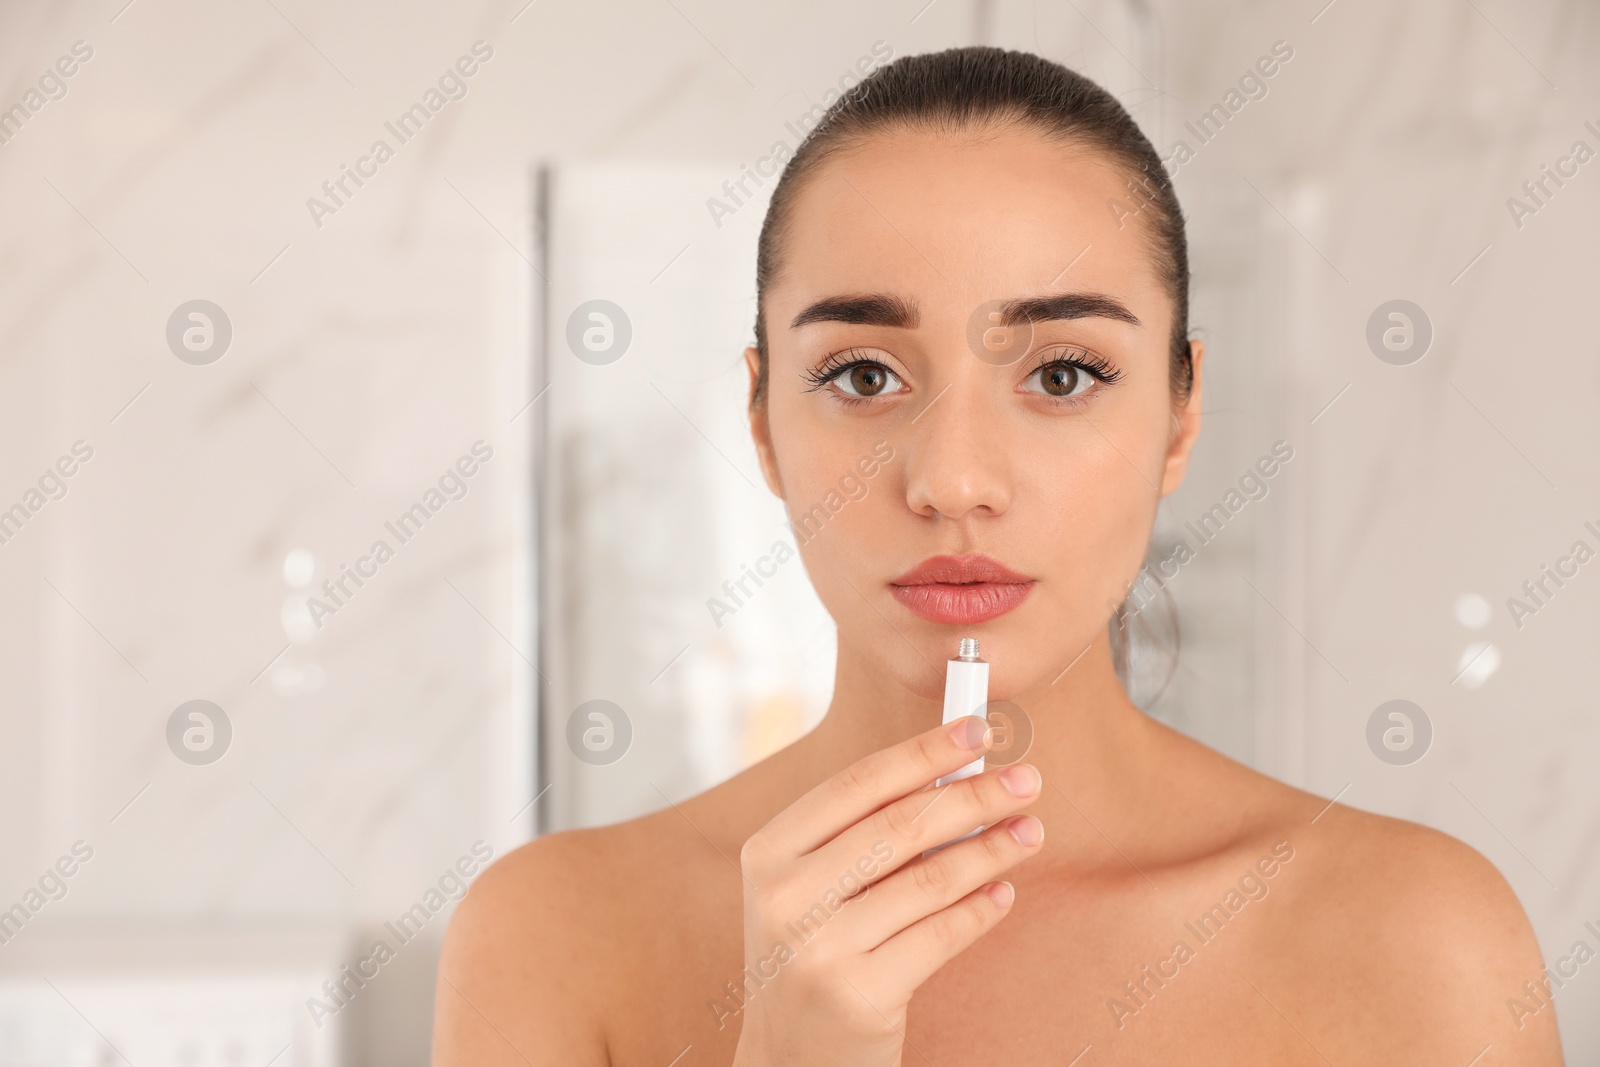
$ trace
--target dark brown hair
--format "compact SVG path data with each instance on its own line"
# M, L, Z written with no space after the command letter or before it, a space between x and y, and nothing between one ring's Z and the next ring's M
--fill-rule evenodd
M833 103L787 163L774 190L759 237L756 274L757 288L756 344L760 365L751 403L759 406L766 396L769 356L763 298L781 268L780 251L792 222L792 203L805 178L836 153L862 145L873 133L898 128L952 133L1019 122L1058 142L1084 145L1104 151L1124 170L1130 201L1119 210L1143 218L1151 250L1175 309L1170 344L1170 374L1174 395L1186 399L1193 384L1187 333L1189 272L1183 217L1172 184L1155 149L1123 106L1101 86L1064 66L1032 54L989 47L966 47L900 58L874 72Z

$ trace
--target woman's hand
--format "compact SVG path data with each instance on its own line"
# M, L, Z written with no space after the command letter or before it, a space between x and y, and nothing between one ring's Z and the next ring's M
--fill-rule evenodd
M990 746L990 733L983 719L970 716L870 755L807 793L747 839L740 854L745 880L743 1010L735 1067L818 1064L830 1067L893 1067L900 1064L907 1010L912 995L933 973L999 922L1012 905L1014 890L997 876L1038 851L1044 828L1033 816L1010 817L1038 797L1039 772L1027 764L991 771L930 790L928 784L970 762ZM977 836L923 858L923 851L958 837L981 825L989 827Z

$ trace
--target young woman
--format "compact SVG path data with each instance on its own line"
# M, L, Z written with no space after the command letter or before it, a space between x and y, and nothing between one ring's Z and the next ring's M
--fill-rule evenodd
M1187 261L1181 209L1152 146L1113 97L1069 70L1029 54L970 48L898 59L840 100L786 166L760 237L756 345L748 350L751 425L766 480L798 525L847 473L871 471L870 490L801 541L806 570L839 629L836 690L823 723L786 749L707 793L623 825L542 837L499 862L465 898L451 925L438 980L435 1052L438 1064L598 1065L1195 1064L1560 1064L1554 1010L1507 1009L1544 970L1528 921L1500 874L1475 851L1436 831L1342 807L1264 777L1145 717L1118 684L1109 622L1143 560L1159 500L1180 485L1200 427L1202 343L1187 339ZM1025 762L929 789L993 744L981 717L940 726L945 664L963 637L977 637L992 670L988 696L1026 708L1035 735ZM981 834L923 854L980 826Z

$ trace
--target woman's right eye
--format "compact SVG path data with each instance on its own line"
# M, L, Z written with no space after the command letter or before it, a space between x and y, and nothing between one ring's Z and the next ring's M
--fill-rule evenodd
M885 364L863 360L851 363L827 373L820 384L832 384L845 396L852 399L865 399L894 394L905 390L904 384Z
M833 381L847 395L859 397L870 397L898 391L899 380L885 365L874 363L859 363L841 370Z
M887 354L872 348L854 347L831 353L815 367L802 373L802 378L809 382L808 391L828 390L841 402L852 403L908 392L906 384L885 360L872 357Z

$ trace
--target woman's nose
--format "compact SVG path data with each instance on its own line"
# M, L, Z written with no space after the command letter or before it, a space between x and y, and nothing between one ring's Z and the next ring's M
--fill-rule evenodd
M1003 433L1004 415L992 409L993 401L985 384L978 380L952 382L910 423L906 459L908 506L919 515L959 520L970 516L992 516L1002 514L1009 506L1012 487Z

